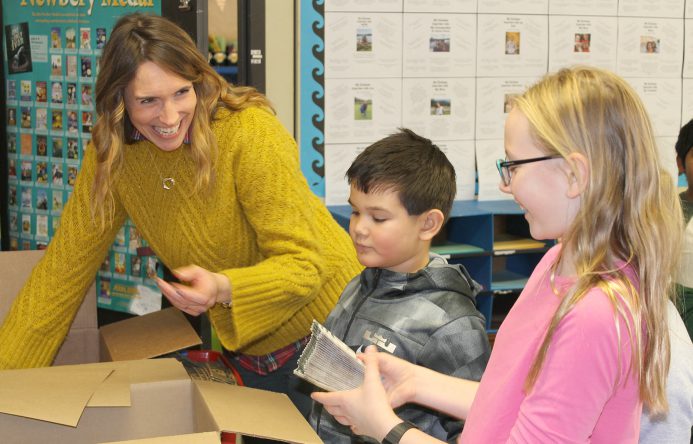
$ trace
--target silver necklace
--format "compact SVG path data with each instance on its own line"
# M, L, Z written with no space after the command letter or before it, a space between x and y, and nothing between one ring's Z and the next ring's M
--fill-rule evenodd
M170 190L174 187L176 183L175 179L171 176L167 177L163 177L160 171L156 160L151 152L149 148L146 149L152 161L152 163L157 172L162 184L162 188L165 190ZM184 152L176 161L172 170L175 172L181 160L184 155Z

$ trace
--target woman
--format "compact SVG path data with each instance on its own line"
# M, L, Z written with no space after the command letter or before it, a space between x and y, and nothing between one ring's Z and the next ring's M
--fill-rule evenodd
M101 55L102 69L96 82L96 124L73 192L63 212L61 224L46 253L21 292L0 331L0 368L41 366L49 365L68 329L86 289L90 285L120 226L129 216L155 253L183 284L157 281L164 295L180 310L196 316L207 311L224 348L231 351L246 371L244 384L288 392L288 379L301 346L305 343L312 319L324 320L346 283L361 270L349 237L308 187L299 169L296 144L273 114L266 98L251 88L232 88L209 66L185 31L162 17L134 14L119 18Z

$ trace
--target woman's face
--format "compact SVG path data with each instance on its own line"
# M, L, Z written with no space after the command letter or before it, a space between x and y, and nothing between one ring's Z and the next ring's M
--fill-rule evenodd
M154 63L147 61L140 65L133 79L125 89L125 106L131 122L140 133L159 148L165 151L173 151L182 145L193 118L197 100L195 91L191 82L163 69Z

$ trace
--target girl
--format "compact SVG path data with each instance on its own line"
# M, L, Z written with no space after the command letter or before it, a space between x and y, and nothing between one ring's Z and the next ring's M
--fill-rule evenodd
M506 160L498 161L502 191L510 193L524 210L533 238L561 240L545 254L498 332L490 361L480 383L448 377L371 350L363 356L367 370L363 386L349 392L312 394L341 422L351 426L355 433L368 435L387 443L417 443L440 442L401 422L391 408L411 401L466 419L460 442L479 443L514 442L636 442L643 403L655 414L666 411L665 382L670 360L666 315L682 228L679 205L673 181L659 165L652 128L641 101L624 80L609 72L580 66L549 75L516 99L505 125Z

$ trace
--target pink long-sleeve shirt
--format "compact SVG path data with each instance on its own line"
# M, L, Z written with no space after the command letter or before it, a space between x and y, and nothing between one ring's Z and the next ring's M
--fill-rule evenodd
M563 318L556 330L540 374L531 392L527 394L522 387L547 330L550 321L560 302L550 287L550 269L561 248L556 245L543 257L499 330L488 366L484 374L460 439L460 443L533 443L637 443L642 406L638 392L638 377L628 370L631 360L631 349L627 322L620 318L617 325L613 306L601 289L594 288ZM554 284L560 293L574 283L574 279L557 277ZM638 288L635 273L627 268L626 273Z

